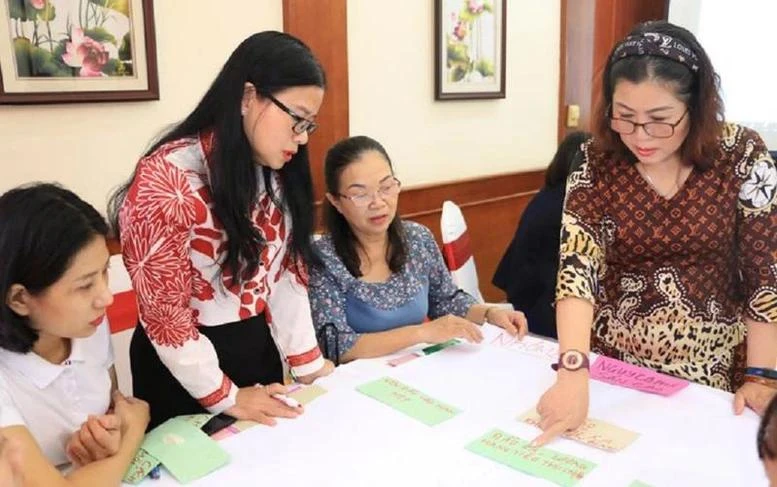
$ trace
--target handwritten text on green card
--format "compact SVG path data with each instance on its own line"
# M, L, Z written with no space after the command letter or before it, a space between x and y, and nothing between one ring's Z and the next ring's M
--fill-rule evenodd
M532 448L527 441L499 430L494 429L479 439L467 445L466 449L472 452L503 464L520 471L531 475L546 479L564 487L573 486L594 468L597 464L572 456L568 455L546 448Z
M461 411L451 406L441 402L393 378L384 377L357 387L358 391L416 419L429 426L434 426L457 415Z
M143 449L139 449L127 470L123 478L123 482L135 485L139 483L146 478L150 471L160 463L158 459L155 458Z

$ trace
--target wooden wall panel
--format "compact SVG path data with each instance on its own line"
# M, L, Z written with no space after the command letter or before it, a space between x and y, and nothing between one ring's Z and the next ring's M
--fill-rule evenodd
M320 200L324 196L323 165L326 150L339 140L349 135L348 59L347 54L347 19L346 0L283 0L283 13L284 31L301 39L310 47L324 67L327 78L327 88L323 104L317 118L319 128L311 137L308 146L316 200Z
M421 223L431 229L439 245L441 245L440 224L442 204L447 198L460 206L469 230L472 249L478 271L481 293L488 302L500 302L506 300L503 292L491 284L491 279L498 264L514 233L521 215L530 200L543 184L545 170L514 173L412 188L401 192L399 208L401 217Z
M608 56L615 43L627 35L636 24L647 20L666 19L668 14L668 0L562 0L561 9L561 46L558 131L559 141L571 130L590 130L591 115L597 106L601 88L601 75ZM566 128L566 107L571 104L578 104L581 108L579 128Z
M638 24L645 21L667 19L669 0L596 0L594 36L593 67L593 77L591 103L594 108L598 104L601 87L601 77L610 52L617 42L623 38Z
M522 192L538 190L544 184L544 170L539 170L482 177L413 187L403 190L400 197L399 210L401 215L414 215L430 211L441 211L442 203L449 198L460 205L479 202L495 198L509 196Z
M597 0L562 0L561 13L560 100L558 124L558 141L562 140L568 132L577 130L590 131L591 94L593 74L594 26L594 14ZM574 104L580 106L580 122L578 127L566 127L567 106Z

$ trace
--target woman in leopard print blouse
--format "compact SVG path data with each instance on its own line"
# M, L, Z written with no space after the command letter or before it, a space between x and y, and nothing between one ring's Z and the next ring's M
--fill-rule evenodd
M761 412L776 391L756 382L742 385L744 365L773 368L777 362L777 287L777 169L761 138L752 130L724 122L718 78L703 48L689 31L665 22L643 23L615 47L608 60L603 81L603 106L596 115L597 138L583 145L584 164L569 177L563 215L557 293L557 317L560 351L584 356L590 350L634 364L735 393L735 412L740 413L746 405ZM555 384L541 397L538 407L545 432L535 442L542 445L561 432L578 427L587 416L589 379L586 367L561 365Z

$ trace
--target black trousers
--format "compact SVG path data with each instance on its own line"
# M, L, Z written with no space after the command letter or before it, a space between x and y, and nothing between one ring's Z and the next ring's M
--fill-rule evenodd
M283 370L280 355L272 337L265 316L262 314L242 321L209 327L199 327L199 332L211 341L216 351L221 369L239 387L248 387L257 383L266 384L283 381ZM149 430L170 418L181 415L207 413L197 400L189 394L161 361L157 353L141 325L137 324L130 345L130 357L134 396L147 401L150 406L150 417Z

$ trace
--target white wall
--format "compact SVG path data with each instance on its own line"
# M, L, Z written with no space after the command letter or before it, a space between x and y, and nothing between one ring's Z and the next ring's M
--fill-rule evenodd
M404 185L409 186L546 167L556 149L560 43L560 0L509 0L507 8L507 30L506 99L477 101L434 101L433 49L434 1L394 0L378 8L374 1L348 0L348 41L350 105L350 134L369 135L384 144Z
M227 11L221 3L210 0L190 0L182 1L154 1L160 93L160 101L128 103L8 106L0 105L0 192L22 183L36 180L59 181L103 211L109 191L129 177L139 156L153 137L169 124L181 119L192 109L236 45L251 33L269 29L282 30L282 0L232 0Z
M559 72L559 1L510 0L507 15L507 98L503 100L434 102L433 87L433 2L393 0L390 8L368 0L348 0L350 110L350 133L371 135L386 145L406 186L545 167L556 147L556 118ZM157 47L161 100L152 102L14 106L0 105L0 192L33 180L59 181L103 211L108 193L127 178L149 141L169 124L187 115L236 45L250 33L268 29L282 30L282 0L235 0L226 16L221 3L208 0L186 0L187 8L183 11L181 2L155 2Z
M703 2L699 0L674 0L670 2L669 21L685 27L694 33L706 51L721 80L721 89L725 106L727 120L745 125L758 131L770 149L777 150L777 97L773 96L774 81L777 77L777 69L772 52L774 41L774 20L777 15L777 4L772 0L740 0L736 2ZM749 49L740 49L741 45L754 46ZM733 44L730 39L738 39Z

